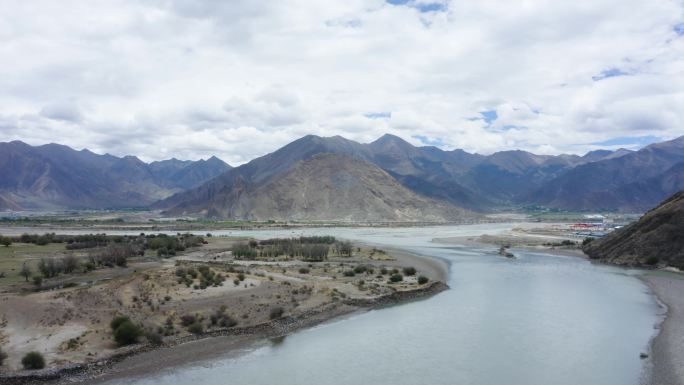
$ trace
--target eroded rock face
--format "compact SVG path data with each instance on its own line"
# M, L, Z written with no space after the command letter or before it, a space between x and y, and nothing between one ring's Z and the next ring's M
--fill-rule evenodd
M584 247L584 251L589 257L611 263L634 266L671 266L684 269L684 191L680 191L663 202L656 208L648 212L636 222L614 232L602 239L595 240Z

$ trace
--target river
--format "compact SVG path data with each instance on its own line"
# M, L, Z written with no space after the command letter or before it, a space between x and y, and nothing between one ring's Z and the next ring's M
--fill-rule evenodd
M494 247L477 248L432 242L433 238L494 233L510 228L510 224L426 228L376 229L359 228L245 231L213 231L215 235L249 235L261 238L307 234L328 234L382 246L400 248L422 255L447 260L450 267L449 290L428 299L363 313L295 333L276 343L260 343L238 355L233 354L156 372L140 377L117 379L116 384L217 384L221 383L279 385L387 384L560 385L638 385L645 379L648 364L638 356L646 350L660 320L656 300L636 277L636 271L594 264L581 258L515 250L517 259L511 260L496 255Z

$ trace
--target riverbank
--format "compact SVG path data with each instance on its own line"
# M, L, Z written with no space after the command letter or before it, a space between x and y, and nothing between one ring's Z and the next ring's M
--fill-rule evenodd
M352 314L432 296L449 288L444 282L434 281L424 286L413 290L398 291L374 298L350 298L339 303L325 304L297 315L283 318L248 327L226 328L171 341L165 345L157 347L145 344L130 347L111 357L86 364L76 364L33 372L26 372L0 376L0 384L24 385L39 384L66 384L78 382L101 383L136 376L221 356L236 354L258 342L280 337Z
M678 273L658 271L653 271L645 274L640 277L649 287L660 301L667 306L666 316L660 327L660 331L653 341L651 348L651 356L653 367L650 374L649 385L680 385L684 384L684 337L684 279L684 275Z
M180 345L181 351L159 360L160 366L202 356L202 352L232 350L235 344L280 336L348 314L430 295L446 289L447 263L397 250L390 252L374 247L353 247L353 256L330 255L325 261L313 262L281 257L245 260L235 258L230 251L235 239L214 237L201 247L189 249L173 258L144 257L131 260L126 268L103 268L96 271L105 277L97 280L83 278L74 285L55 285L53 290L36 290L24 280L5 286L0 298L0 340L9 357L0 373L0 383L62 382L61 376L80 378L83 374L106 373L112 365L125 361L134 373L139 354L151 354L140 370L150 370L149 362L158 359L159 346L152 346L150 335L156 334L161 341L162 352ZM123 314L146 331L141 344L120 348L112 339L109 320ZM44 355L48 368L40 371L22 371L19 359L29 351L37 351ZM204 341L210 337L222 337L223 349L217 349L213 339L209 347L194 340ZM222 278L220 283L201 285L205 276ZM184 319L191 316L200 329L191 331ZM190 356L186 351L187 346L197 347ZM55 279L79 279L78 271L75 276ZM280 315L272 316L273 309L279 309Z

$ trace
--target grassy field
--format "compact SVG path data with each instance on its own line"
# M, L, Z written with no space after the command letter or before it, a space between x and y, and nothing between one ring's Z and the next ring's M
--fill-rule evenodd
M8 247L0 246L0 272L5 272L5 277L0 279L3 284L20 282L25 279L18 274L23 264L27 260L31 269L35 274L37 260L43 257L47 257L62 253L66 251L65 244L59 243L53 243L42 246L32 244L16 243Z

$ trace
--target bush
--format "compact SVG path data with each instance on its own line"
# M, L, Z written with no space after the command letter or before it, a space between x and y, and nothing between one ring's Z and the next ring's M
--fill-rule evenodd
M430 280L427 277L423 276L419 276L417 282L422 285L427 283Z
M344 276L349 277L353 277L355 276L355 272L352 270L348 270L343 273Z
M299 269L299 273L302 274L307 274L311 271L307 268L303 267Z
M397 283L395 282L399 282L403 280L403 276L401 274L395 273L397 274L393 274L390 278L390 282Z
M4 361L8 356L0 347L0 365L1 367L4 363Z
M24 356L21 361L24 369L29 370L34 370L41 369L45 367L45 361L43 355L40 353L35 351L31 351Z
M237 276L239 281L244 281L245 277L245 274L243 273L239 273Z
M402 269L405 276L412 276L416 274L416 269L413 267L405 267Z
M381 268L380 273L383 275L387 275L388 273L388 272L387 268L383 268L385 267Z
M219 326L228 328L237 325L237 321L231 317L227 315L224 314L219 321Z
M114 338L116 342L120 345L127 345L132 344L137 342L141 332L140 328L129 320L126 320L117 327L114 331Z
M33 277L33 281L34 285L39 287L41 286L43 281L43 277L38 275Z
M110 322L110 326L112 330L112 331L116 330L119 326L125 322L130 322L130 321L129 317L125 316L117 316Z
M191 276L193 279L196 278L197 278L198 274L197 270L193 269L195 268L190 267L187 271L187 274Z
M150 331L146 333L146 337L148 341L149 342L153 345L158 346L162 344L163 342L162 336L158 333L154 331Z
M198 318L194 315L191 314L187 314L180 317L181 323L182 325L186 327L196 323L197 319Z
M284 309L281 307L276 307L270 310L269 317L271 320L277 319L282 317L284 313Z
M365 266L359 265L354 268L354 273L359 274L361 274L367 271L367 268Z
M659 260L659 258L655 256L651 256L646 259L645 264L650 266L654 266L658 264Z
M201 323L197 322L195 322L188 327L188 331L194 334L201 334L204 330L203 326Z

